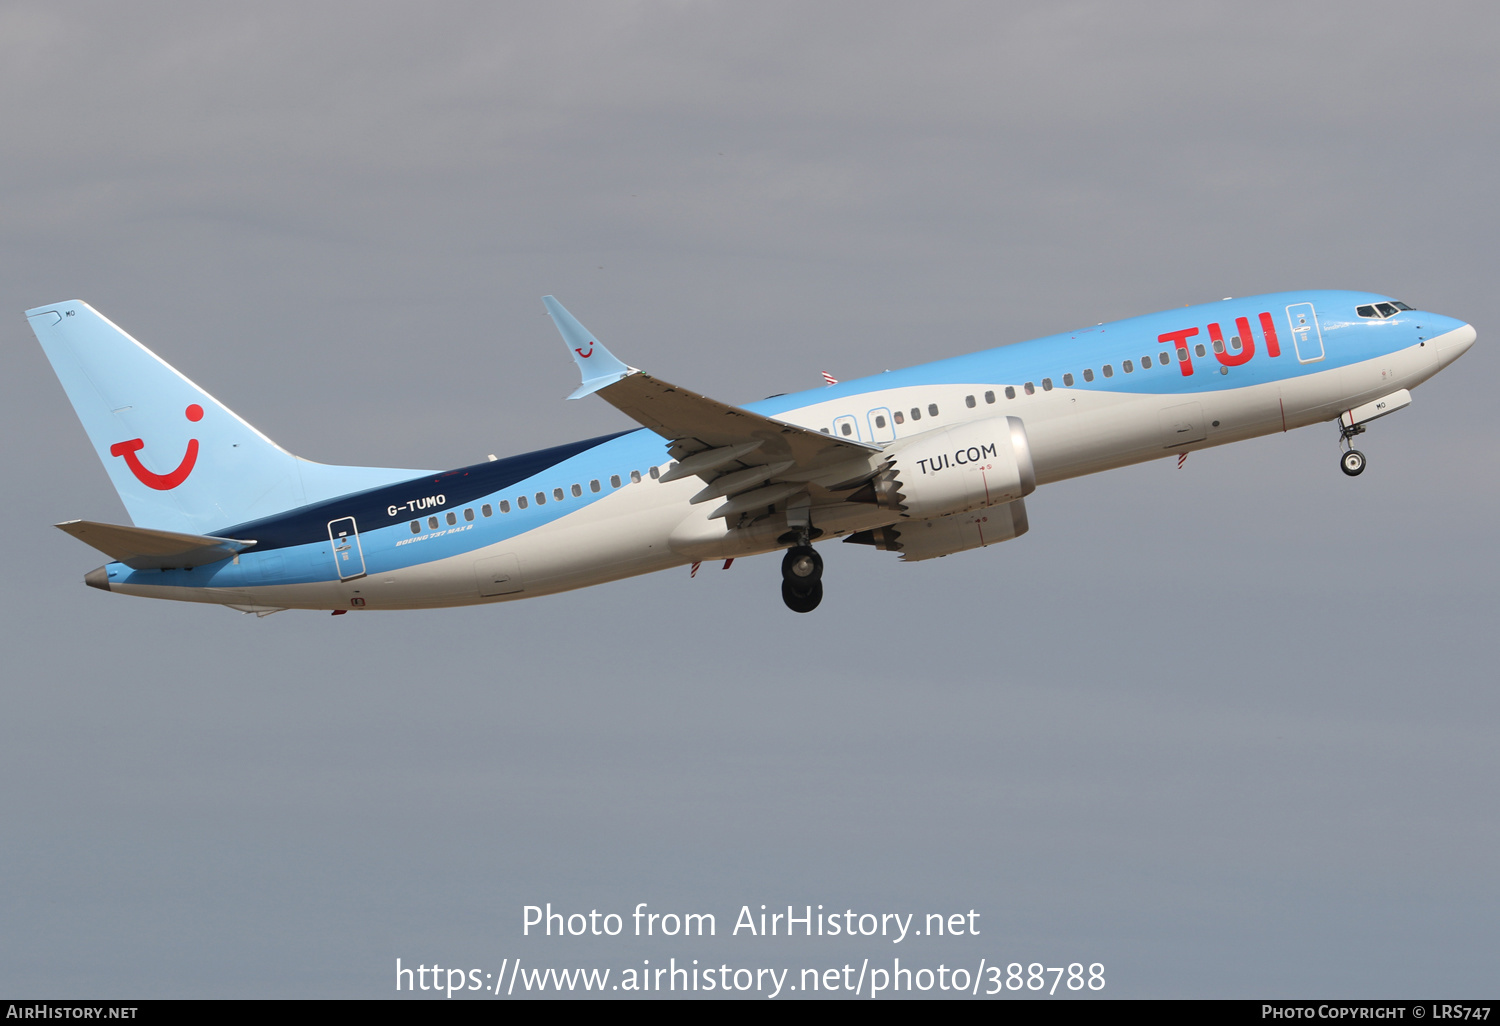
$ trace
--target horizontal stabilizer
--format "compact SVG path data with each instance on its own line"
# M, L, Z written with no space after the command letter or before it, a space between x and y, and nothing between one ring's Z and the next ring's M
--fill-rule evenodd
M255 545L256 541L189 534L76 520L55 525L61 530L134 569L190 568L214 563L233 556Z

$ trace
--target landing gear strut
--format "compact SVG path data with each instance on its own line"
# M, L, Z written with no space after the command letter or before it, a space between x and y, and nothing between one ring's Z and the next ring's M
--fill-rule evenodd
M1360 451L1352 448L1352 439L1365 431L1365 427L1361 425L1346 426L1340 425L1341 445L1347 447L1340 457L1340 468L1345 475L1353 477L1359 475L1364 471L1366 463L1366 456Z
M782 596L787 607L796 612L803 613L810 612L818 606L823 596L821 580L823 565L822 557L808 544L804 542L787 550L782 565Z

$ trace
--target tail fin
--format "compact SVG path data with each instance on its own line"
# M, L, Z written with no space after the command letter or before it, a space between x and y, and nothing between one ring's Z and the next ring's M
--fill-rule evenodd
M139 527L202 534L348 493L421 476L427 471L322 465L289 454L81 300L70 301L27 311L30 323L133 521Z

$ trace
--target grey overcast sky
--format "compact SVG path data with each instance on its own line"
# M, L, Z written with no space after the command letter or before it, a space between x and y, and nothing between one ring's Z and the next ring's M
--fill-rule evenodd
M1103 962L1111 996L1488 996L1498 979L1497 752L1495 305L1500 9L1489 3L836 3L116 4L0 3L0 350L9 567L0 725L0 993L13 997L378 996L394 994L395 961L496 972L502 961L621 969L674 959L746 967ZM1233 295L1312 287L1372 289L1475 323L1479 345L1361 440L1370 469L1355 481L1337 472L1335 430L1320 427L1042 488L1029 502L1032 531L1015 543L912 566L864 547L829 545L825 604L801 618L780 606L774 557L664 574L531 602L439 612L268 617L104 595L82 585L96 555L49 525L71 518L123 521L124 513L21 314L46 301L84 298L291 451L330 463L447 467L629 426L604 402L563 402L575 375L538 298L553 292L631 364L733 402L1140 313ZM889 940L728 936L741 905L883 913L979 911L980 936ZM523 905L715 913L714 939L522 937Z

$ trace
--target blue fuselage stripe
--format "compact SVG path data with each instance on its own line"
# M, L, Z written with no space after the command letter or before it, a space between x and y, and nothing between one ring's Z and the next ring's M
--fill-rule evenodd
M328 540L328 522L344 517L355 517L361 531L407 522L475 502L543 472L571 458L621 436L634 433L629 430L493 461L489 461L337 498L215 532L221 536L256 540L255 553ZM442 495L443 502L431 501Z

